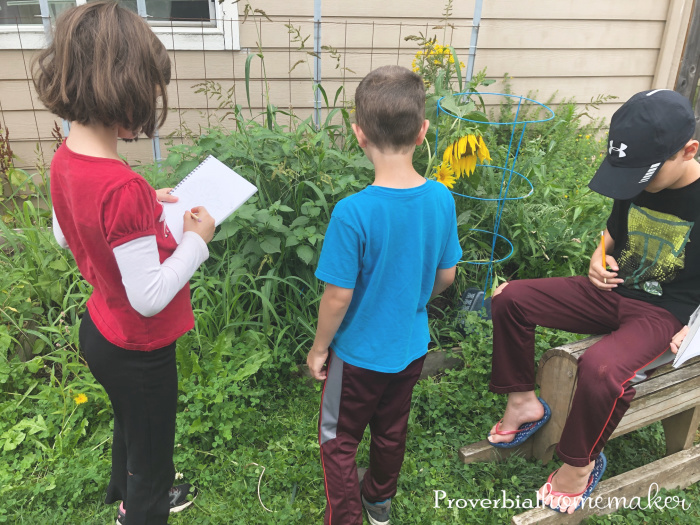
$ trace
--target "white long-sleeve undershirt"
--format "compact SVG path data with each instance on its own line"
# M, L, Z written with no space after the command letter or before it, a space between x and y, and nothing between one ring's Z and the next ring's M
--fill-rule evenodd
M130 304L137 312L146 317L151 317L163 310L190 279L198 267L207 259L209 254L207 244L197 233L189 231L184 233L182 240L172 255L161 264L155 235L151 235L135 239L113 249L114 254ZM54 212L53 217L53 231L58 244L64 248L69 248Z

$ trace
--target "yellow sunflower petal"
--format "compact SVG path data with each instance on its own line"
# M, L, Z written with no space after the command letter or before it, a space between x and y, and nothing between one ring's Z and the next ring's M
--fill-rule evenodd
M467 149L468 144L468 140L466 136L465 137L461 137L458 141L459 148L458 149L459 153L459 157L460 157L464 156Z
M476 155L471 155L467 157L466 156L467 162L467 170L468 176L472 174L475 170L477 159Z
M480 161L483 162L484 160L491 161L490 153L483 139L480 135L478 138L478 147L477 151L478 155Z
M443 163L448 162L451 156L452 156L452 152L453 144L449 144L445 150L443 154Z
M477 140L475 135L470 134L468 137L470 149L471 150L469 154L473 156L476 154L477 148Z

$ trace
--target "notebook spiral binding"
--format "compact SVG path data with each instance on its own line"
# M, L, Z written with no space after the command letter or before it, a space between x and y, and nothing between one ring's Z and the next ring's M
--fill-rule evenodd
M210 159L215 157L211 156L213 155L209 155L196 167L184 178L173 188L170 193L172 194L173 193L182 185L198 170Z

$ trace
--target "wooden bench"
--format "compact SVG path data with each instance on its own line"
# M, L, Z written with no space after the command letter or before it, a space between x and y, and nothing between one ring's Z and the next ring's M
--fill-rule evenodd
M667 457L653 463L603 482L596 491L596 495L610 490L617 497L647 496L650 482L641 488L639 478L654 473L661 488L684 488L700 479L700 446L694 447L693 452L686 452L692 447L700 421L700 359L694 359L675 370L669 363L658 368L644 380L634 385L636 394L620 423L609 439L612 439L661 420L665 433ZM577 359L586 349L599 340L599 335L548 350L539 361L537 376L541 396L552 409L551 419L535 435L520 446L512 449L493 448L486 440L460 448L460 457L465 463L500 460L514 454L535 458L545 463L551 460L569 412L576 386ZM513 523L543 523L552 519L551 523L577 523L592 512L577 512L570 518L564 519L549 509L536 509L514 517ZM679 469L677 457L669 457L684 453L685 461L692 463L691 468ZM598 510L598 514L614 512L613 508ZM667 475L672 471L688 475Z

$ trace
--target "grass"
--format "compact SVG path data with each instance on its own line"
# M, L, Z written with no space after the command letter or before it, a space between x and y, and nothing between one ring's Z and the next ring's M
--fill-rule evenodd
M202 491L193 508L171 518L171 524L232 524L321 523L325 504L323 474L319 458L317 435L320 383L312 383L288 371L264 367L245 380L247 396L243 401L233 396L216 400L217 382L203 385L194 375L182 380L175 457L176 470ZM419 382L414 392L405 459L392 509L393 523L411 524L456 523L507 523L516 511L507 509L448 509L444 503L435 509L435 491L444 491L450 499L501 499L503 492L511 499L533 499L536 490L559 464L556 460L544 465L518 457L496 464L462 464L458 457L458 447L480 440L503 411L505 398L485 392L490 368L490 343L480 344L482 335L475 332L465 343L465 366ZM3 491L8 498L0 513L0 522L24 524L46 523L101 524L114 520L117 506L101 504L108 478L110 445L106 426L87 435L72 454L63 455ZM665 448L661 425L657 424L611 441L605 451L610 463L605 479L663 457ZM593 518L592 523L698 523L700 492L695 485L684 491L670 491L661 495L676 495L691 504L691 511L624 511L610 516ZM108 409L106 398L90 396L91 413L99 414ZM369 436L365 436L358 453L358 463L367 465ZM230 439L218 440L214 435L231 422ZM200 419L204 425L193 429L192 422Z

